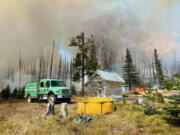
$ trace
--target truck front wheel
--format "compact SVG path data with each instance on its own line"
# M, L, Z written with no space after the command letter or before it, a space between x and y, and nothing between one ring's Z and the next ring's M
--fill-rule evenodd
M27 98L27 102L30 103L32 102L32 98L30 94Z
M56 96L52 94L48 96L48 103L55 103L56 101Z

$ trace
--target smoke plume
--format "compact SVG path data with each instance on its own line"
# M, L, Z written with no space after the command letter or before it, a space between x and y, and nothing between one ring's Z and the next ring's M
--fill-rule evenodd
M73 53L72 48L68 48L69 40L74 36L83 31L88 34L93 34L97 42L102 44L102 39L107 42L103 44L110 47L117 55L124 52L124 49L129 48L134 52L143 55L147 58L150 58L149 54L156 48L159 50L161 57L168 57L174 49L180 50L179 44L176 39L179 35L177 29L175 19L177 18L172 16L168 11L172 10L174 5L180 1L178 0L150 0L146 2L143 0L134 1L130 0L125 1L123 0L93 0L89 1L81 0L42 0L0 0L0 7L1 10L0 15L0 55L1 59L0 68L0 80L7 78L8 69L8 65L17 69L19 56L21 55L26 68L39 57L40 50L48 50L52 45L52 40L56 40L56 52L59 52L59 44Z

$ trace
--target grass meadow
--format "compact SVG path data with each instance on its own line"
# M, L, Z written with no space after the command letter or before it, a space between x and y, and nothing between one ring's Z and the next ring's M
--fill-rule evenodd
M0 135L180 135L180 119L173 119L169 116L164 114L158 114L150 116L144 115L144 111L143 107L135 105L131 103L127 102L126 104L120 103L115 103L115 112L105 115L83 115L84 116L93 116L93 122L84 124L73 123L73 119L74 119L81 115L77 114L77 107L75 103L68 105L68 118L62 119L58 118L60 110L60 105L56 104L55 108L56 112L56 116L49 116L45 118L47 119L42 119L43 114L46 112L46 103L40 103L42 104L34 103L28 103L24 100L20 101L8 102L0 102Z

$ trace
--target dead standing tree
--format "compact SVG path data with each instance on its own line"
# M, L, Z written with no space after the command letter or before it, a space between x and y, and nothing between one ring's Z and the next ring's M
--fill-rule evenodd
M40 52L39 67L39 72L38 77L38 81L40 81L41 77L42 64L42 52Z
M48 72L49 66L49 62L50 50L48 48L47 55L46 64L45 62L46 66L45 64L46 67L45 74L46 78L48 77Z
M72 67L73 60L71 58L70 65L70 88L72 88L72 81L73 69L73 65Z
M61 64L62 66L61 60L61 56L59 56L59 60L58 71L58 77L60 80L61 76Z
M21 81L22 77L21 79L22 75L22 61L21 54L20 52L19 59L19 88L21 88Z
M53 39L53 44L51 57L50 70L50 79L52 77L52 73L53 65L53 57L55 44L55 41Z
M35 80L36 72L36 63L33 65L32 63L31 68L31 81L34 81Z
M65 57L64 68L65 72L64 70L64 80L66 83L66 77L67 73L66 75L67 71L67 62L66 58L66 54L65 52Z
M46 63L44 55L42 58L42 78L46 78Z

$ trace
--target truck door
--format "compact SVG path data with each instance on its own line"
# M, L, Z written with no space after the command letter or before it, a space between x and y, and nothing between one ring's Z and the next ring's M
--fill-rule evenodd
M47 92L48 95L50 86L50 81L46 81L45 85L47 89L46 93Z
M46 94L47 94L47 87L46 87L44 82L40 82L39 86L40 84L39 89L39 94L43 94L41 95Z

